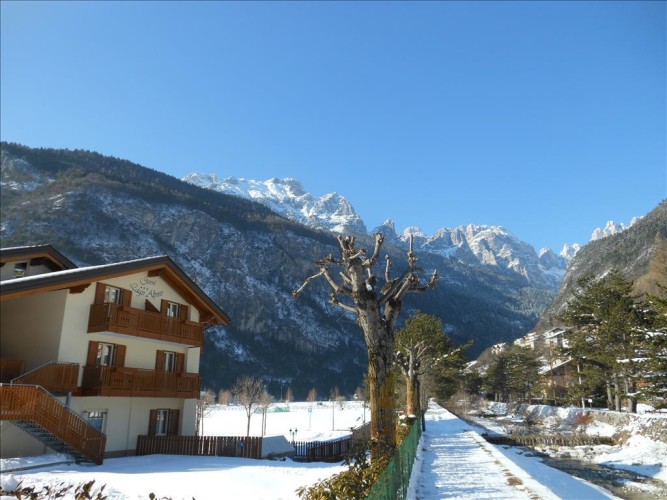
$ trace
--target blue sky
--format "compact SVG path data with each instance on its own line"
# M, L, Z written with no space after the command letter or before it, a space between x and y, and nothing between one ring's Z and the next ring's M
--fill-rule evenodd
M335 191L347 197L371 229L391 217L399 229L416 224L431 234L439 228L471 223L502 225L538 249L589 240L592 230L610 220L627 223L634 216L646 214L667 196L666 2L600 2L20 2L3 0L1 4L1 139L31 146L86 149L123 158L180 177L194 171L249 178L295 177L315 196Z

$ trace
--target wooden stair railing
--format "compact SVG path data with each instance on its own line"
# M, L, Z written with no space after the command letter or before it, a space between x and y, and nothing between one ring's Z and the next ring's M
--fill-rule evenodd
M78 385L78 381L80 366L76 363L68 363L50 362L14 378L11 382L12 384L35 385L41 386L51 393L59 393L76 392Z
M103 458L106 441L106 436L40 386L0 384L0 420L6 420L18 422L33 422L84 457L99 465L103 462Z

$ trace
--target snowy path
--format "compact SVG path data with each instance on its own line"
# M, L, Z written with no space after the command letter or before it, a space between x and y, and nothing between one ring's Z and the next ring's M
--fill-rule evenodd
M480 499L588 499L615 498L610 493L545 465L535 458L522 456L513 449L503 450L486 442L472 427L437 405L430 405L426 415L427 427L419 450L408 497L417 500L425 500L451 498Z

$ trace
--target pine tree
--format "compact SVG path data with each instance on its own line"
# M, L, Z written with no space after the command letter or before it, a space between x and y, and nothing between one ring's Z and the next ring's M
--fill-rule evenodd
M626 280L619 270L613 270L601 279L596 280L591 276L582 277L578 282L579 289L559 319L574 328L565 353L574 359L579 367L583 387L591 389L603 380L606 390L608 408L620 411L622 398L628 398L627 411L635 411L638 397L637 384L640 374L640 367L637 361L644 349L644 335L639 328L640 322L639 312L636 306L636 298L631 295L632 283Z
M640 306L642 323L640 329L644 336L643 373L640 389L641 395L647 400L658 399L664 401L667 396L667 297L667 287L659 286L665 296L661 297L648 295Z

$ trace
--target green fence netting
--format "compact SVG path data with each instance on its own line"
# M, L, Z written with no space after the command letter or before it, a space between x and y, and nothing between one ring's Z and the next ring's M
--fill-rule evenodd
M383 473L373 487L367 498L371 500L402 500L406 498L407 491L414 460L421 435L421 422L417 419L413 424L410 431L403 441L397 452L391 460Z

